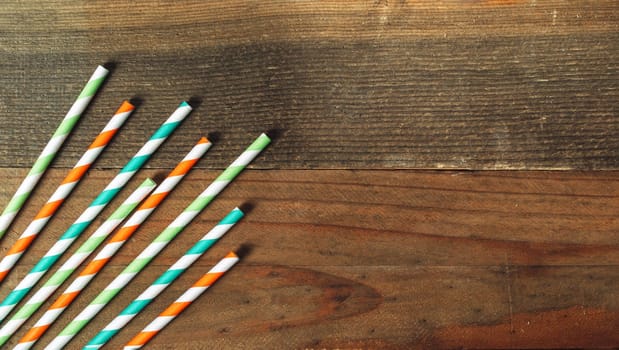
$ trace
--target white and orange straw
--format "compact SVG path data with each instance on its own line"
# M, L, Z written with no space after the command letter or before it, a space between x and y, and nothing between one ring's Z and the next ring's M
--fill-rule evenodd
M239 257L234 252L230 252L211 269L196 282L174 302L170 305L156 318L124 346L124 350L132 350L141 348L153 338L159 332L171 322L194 301L219 279L239 261Z
M67 175L59 186L51 196L22 234L9 250L5 257L0 262L0 282L5 278L20 258L25 252L45 226L86 173L97 158L103 151L135 108L130 102L124 101L109 122L90 145L87 150Z

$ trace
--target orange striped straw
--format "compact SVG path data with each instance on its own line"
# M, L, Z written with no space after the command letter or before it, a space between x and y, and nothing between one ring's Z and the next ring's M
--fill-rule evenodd
M60 185L41 209L20 237L9 250L7 254L0 262L0 282L4 280L8 274L45 226L79 182L97 158L103 151L135 108L134 105L127 101L123 101L113 117L90 145L88 149L64 179Z
M239 261L239 257L234 252L230 252L211 269L205 274L174 302L170 305L156 318L139 333L124 346L124 350L132 350L141 348L155 336L160 331L172 321L194 301Z
M118 231L114 234L91 262L82 270L78 276L55 301L37 322L22 338L16 346L16 349L29 349L46 331L89 283L140 226L201 158L213 144L203 136L184 158L177 165ZM40 306L43 301L37 300Z

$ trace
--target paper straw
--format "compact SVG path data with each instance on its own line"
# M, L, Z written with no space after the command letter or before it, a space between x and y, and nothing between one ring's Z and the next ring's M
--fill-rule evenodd
M154 181L150 179L146 179L99 227L49 279L18 311L0 330L0 346L4 344L18 329L59 287L79 266L103 241L121 223L154 188L156 185Z
M83 311L74 318L45 349L62 349L101 309L128 283L177 235L235 178L270 142L270 138L266 134L262 134L194 200L165 230L123 270Z
M144 202L140 206L127 222L121 227L88 265L83 269L78 277L64 291L30 330L24 335L15 348L22 349L30 349L51 325L64 311L105 265L155 209L160 204L210 147L211 143L205 138L201 138L200 140L177 166Z
M171 226L167 226L169 227L161 234L132 261L90 304L64 328L61 332L45 349L61 349L91 320L136 276L170 241L164 236ZM243 213L239 210L235 210L219 222L207 235L210 238L204 243L211 246L222 236L242 217Z
M44 256L0 304L0 320L4 319L17 303L22 300L29 291L62 255L131 178L190 112L192 108L184 101L179 107L153 135L150 139L124 167L100 194L92 201L88 207L80 216L67 230Z
M45 226L79 182L83 178L87 171L109 143L120 128L135 108L131 103L124 101L108 123L90 145L87 150L67 175L59 186L51 196L22 234L9 250L7 254L0 262L0 282L5 279L9 272L25 252Z
M234 225L243 217L244 213L239 209L235 208L212 230L208 233L199 241L195 244L165 272L161 275L140 295L135 299L113 320L101 331L92 339L87 344L83 349L99 349L115 335L152 301L182 274Z
M124 346L124 350L129 350L138 349L144 346L148 342L160 331L178 316L184 310L239 261L239 257L231 251L226 257L219 262L196 282L173 303L167 307L164 311Z
M68 136L95 94L107 76L108 70L99 65L81 92L77 99L73 104L39 156L24 180L22 182L4 210L0 216L0 238L4 235L19 211L42 176Z

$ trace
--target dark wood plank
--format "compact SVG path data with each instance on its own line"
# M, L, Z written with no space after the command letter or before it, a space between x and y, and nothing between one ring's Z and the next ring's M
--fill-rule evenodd
M254 206L249 215L110 344L111 349L123 344L226 252L247 244L251 249L246 259L197 303L152 342L153 348L351 348L376 349L445 348L599 348L619 345L616 331L619 324L619 247L616 243L619 239L619 181L618 172L465 172L334 170L248 170L157 258L71 345L77 346L88 340L230 209L245 202ZM218 174L214 171L194 171L144 226L45 337L44 344L86 305L154 236ZM2 298L80 212L95 192L115 174L111 169L92 172L51 223L47 232L38 240L0 290ZM19 232L62 176L61 169L53 169L12 230ZM7 179L7 185L0 193L0 201L7 197L25 170L0 169L0 176ZM3 239L3 248L16 239L14 232ZM148 170L137 177L156 174L159 170Z
M204 134L219 133L219 141L205 167L218 168L261 131L272 129L285 130L277 145L256 166L263 168L455 168L478 169L619 169L619 61L619 3L613 0L589 1L369 1L365 2L331 1L282 3L235 0L215 2L181 1L168 6L155 1L139 3L112 1L102 3L53 1L44 6L34 1L6 1L0 10L0 49L4 58L0 64L0 127L8 132L0 132L0 167L29 167L95 65L109 60L117 62L117 67L55 166L69 166L123 98L140 97L144 103L100 162L99 167L119 167L130 151L136 150L180 100L195 97L203 102L149 165L155 167L171 166L180 151Z

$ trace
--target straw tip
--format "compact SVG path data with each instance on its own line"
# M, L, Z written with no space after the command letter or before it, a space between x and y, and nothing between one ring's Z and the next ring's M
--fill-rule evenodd
M97 66L97 67L95 71L95 74L105 74L109 73L109 70L105 67L101 65Z
M236 253L231 251L232 252L229 252L226 256L226 258L237 258L238 260L239 256Z
M180 103L179 107L181 108L185 107L192 108L190 104L186 101L184 101Z
M203 144L210 143L209 139L208 138L203 136L203 138L202 136L198 142L198 144Z
M146 178L143 182L141 186L146 187L152 187L156 185L156 183L153 179L149 178Z
M119 113L122 113L132 111L135 109L135 105L130 101L132 100L124 100L118 110Z

